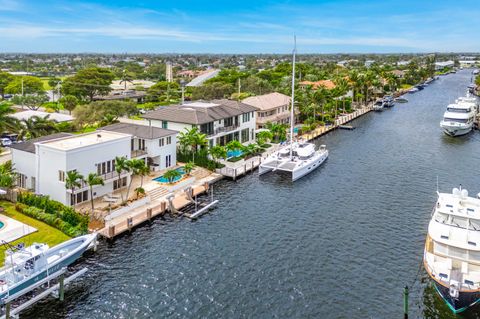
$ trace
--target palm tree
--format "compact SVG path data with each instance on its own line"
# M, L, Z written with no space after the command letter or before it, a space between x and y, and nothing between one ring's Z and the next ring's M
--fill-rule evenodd
M118 189L120 188L121 182L121 174L129 171L129 166L127 165L128 159L124 157L117 157L119 156L115 157L115 171L118 175ZM120 190L121 199L122 203L124 202L123 195L123 194Z
M75 201L76 200L72 200L74 197L74 192L76 188L80 188L81 187L81 183L84 179L82 175L75 170L71 170L73 171L68 171L65 180L65 186L66 188L71 190L71 205L73 206Z
M16 174L11 161L8 161L0 165L0 187L4 189L6 189L7 192L15 187L16 183L16 178L17 174Z
M182 174L176 170L174 169L173 169L166 171L163 175L163 177L167 179L170 184L173 183L173 182L176 178L181 176Z
M198 146L206 146L208 143L207 136L199 131L198 127L193 127L190 129L186 129L185 132L180 132L178 136L178 140L180 147L181 152L185 152L187 151L191 153L193 157L194 162L195 154L198 150Z
M94 213L94 204L93 191L93 187L99 185L104 185L104 181L103 180L100 176L95 173L89 173L85 181L89 187L90 191L90 195L92 212L92 217Z
M114 115L110 114L105 114L100 122L100 126L105 126L110 125L116 123L118 123L118 117Z
M275 141L277 142L281 141L286 140L286 131L288 126L286 124L282 124L267 122L265 126L272 134Z
M231 152L238 150L243 150L244 147L243 146L238 140L233 140L228 143L227 143L226 147L227 151L233 151Z
M215 145L209 149L209 153L214 161L218 160L220 158L225 158L227 157L227 153L226 148L220 145Z
M273 136L272 132L268 131L262 131L257 134L256 138L259 145L264 145L265 143L270 141L273 137Z
M0 132L7 131L13 129L15 126L15 119L11 117L10 118L10 114L13 114L14 112L13 108L7 103L0 103Z
M185 172L189 177L190 175L190 174L195 166L194 162L189 162L185 164L183 168Z
M145 168L146 166L148 170L148 168L145 163L144 160L135 158L127 161L127 165L132 173L129 184L127 188L127 191L125 200L128 201L130 189L133 181L133 177L136 175L140 175L140 173L144 173L146 169Z
M44 117L38 116L33 116L27 119L21 120L19 129L18 134L18 138L21 139L25 138L29 139L36 138L58 132L58 129L56 125L57 121L49 119L49 115Z

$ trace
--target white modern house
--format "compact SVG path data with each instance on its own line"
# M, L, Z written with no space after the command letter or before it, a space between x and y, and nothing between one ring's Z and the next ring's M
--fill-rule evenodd
M219 145L223 146L233 140L237 140L243 143L247 144L255 141L256 109L255 107L241 102L223 99L206 102L201 101L163 107L147 113L142 117L152 126L181 132L194 127L198 127L201 132L206 134L210 146Z
M152 169L156 170L176 165L175 132L167 130L159 130L150 129L148 139L144 134L149 127L141 126L136 131L134 125L122 124L116 127L112 125L105 130L79 135L73 135L62 133L31 140L23 143L12 145L12 162L18 174L18 186L32 191L38 194L47 195L51 198L67 205L82 203L90 199L89 188L85 183L72 194L71 190L66 188L65 183L67 172L75 170L86 177L90 173L96 173L104 180L104 185L93 187L93 198L100 197L127 186L131 174L125 172L119 177L115 170L115 158L117 157L145 159ZM139 134L135 135L128 132L120 132L123 130L129 130ZM122 125L128 125L127 129Z
M281 124L289 124L290 120L290 105L291 99L289 96L276 92L271 93L257 96L248 97L241 102L257 108L256 115L256 129L260 129L264 128L266 123Z

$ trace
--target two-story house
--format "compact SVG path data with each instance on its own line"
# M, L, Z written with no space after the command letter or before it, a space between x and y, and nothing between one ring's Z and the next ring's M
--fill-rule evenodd
M261 129L265 127L265 124L269 122L275 124L290 124L290 108L291 98L288 96L277 92L256 96L253 96L245 99L241 102L251 106L257 108L256 115L256 129Z
M250 105L241 102L223 99L224 100L215 100L208 102L193 102L180 105L174 105L162 107L156 110L144 114L143 118L148 121L151 126L164 128L182 132L197 126L202 133L206 134L210 146L219 145L223 146L233 140L237 140L243 143L247 144L255 141L255 114L256 108Z

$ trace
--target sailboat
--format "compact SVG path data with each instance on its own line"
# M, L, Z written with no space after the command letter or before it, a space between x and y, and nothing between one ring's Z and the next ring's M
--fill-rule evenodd
M317 151L315 144L306 141L293 139L294 132L295 78L296 46L296 38L294 38L294 45L292 61L292 90L291 103L290 126L290 134L289 142L265 159L259 166L259 176L272 171L281 171L290 172L292 176L292 182L310 173L320 166L328 157L328 151L325 145L321 145Z

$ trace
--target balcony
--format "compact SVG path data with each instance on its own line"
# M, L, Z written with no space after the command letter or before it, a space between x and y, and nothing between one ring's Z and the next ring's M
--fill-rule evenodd
M234 125L230 126L217 128L215 131L215 134L217 134L233 131L239 128L241 126L237 125Z
M132 150L131 153L131 158L136 158L141 157L148 154L147 149L146 147L145 150Z
M111 172L99 175L98 176L106 183L110 182L114 180L118 179L118 175L119 174L114 171ZM76 187L75 189L75 193L77 193L84 190L89 188L89 185L84 181L80 181L80 187ZM122 172L121 177L122 178L131 175L131 173L129 172ZM67 193L71 193L71 189L66 189Z

